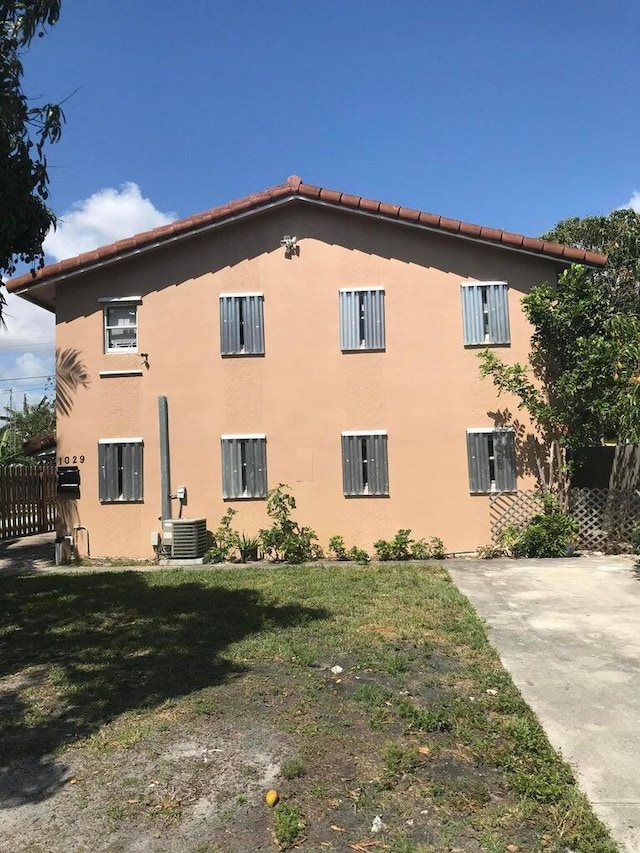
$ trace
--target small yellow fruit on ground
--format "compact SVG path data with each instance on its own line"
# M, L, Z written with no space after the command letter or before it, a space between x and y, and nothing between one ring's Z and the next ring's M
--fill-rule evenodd
M278 802L279 796L277 791L271 788L265 795L265 801L268 806L273 807Z

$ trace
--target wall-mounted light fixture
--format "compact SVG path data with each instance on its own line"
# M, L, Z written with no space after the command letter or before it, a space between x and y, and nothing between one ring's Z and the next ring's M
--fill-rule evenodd
M299 257L300 249L297 243L297 237L286 235L280 240L280 245L284 247L285 251L285 257L289 259L295 255Z

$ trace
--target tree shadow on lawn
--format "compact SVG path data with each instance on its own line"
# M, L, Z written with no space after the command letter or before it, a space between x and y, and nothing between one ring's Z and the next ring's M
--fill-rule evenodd
M52 751L92 733L124 712L154 708L169 699L226 682L248 669L223 657L225 648L248 635L330 617L330 612L297 604L275 605L254 589L228 589L199 582L152 583L152 576L128 572L69 576L6 578L0 584L0 678L6 680L0 686L0 808L45 800L69 779L68 769L51 759ZM44 705L30 707L30 694ZM63 695L62 707L54 700L61 691Z

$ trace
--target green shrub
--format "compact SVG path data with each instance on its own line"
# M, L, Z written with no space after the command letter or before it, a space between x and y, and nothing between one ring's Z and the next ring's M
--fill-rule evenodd
M444 543L439 537L432 537L428 540L420 539L415 541L410 538L411 529L400 529L392 540L379 540L374 543L377 557L381 561L403 561L411 559L425 560L430 559L444 559L445 555Z
M349 559L349 556L345 545L345 541L343 537L336 534L329 539L329 549L337 561L345 561Z
M260 540L258 536L248 536L243 532L238 539L238 548L241 562L253 561L258 559L259 552Z
M332 553L335 559L339 561L353 561L363 565L369 563L369 556L367 552L355 546L347 549L344 538L338 535L330 537L329 544L329 549Z
M438 537L432 537L427 540L423 539L417 540L413 543L412 550L412 557L419 560L440 559L444 559L445 555L445 550L443 541Z
M221 519L218 527L213 534L213 543L207 553L207 557L210 562L218 563L230 561L234 552L240 547L240 538L238 533L231 528L232 520L237 511L232 508L228 508L225 514Z
M640 552L640 522L631 528L630 537L630 541L633 548L634 553L639 554Z
M348 559L349 559L361 565L365 565L369 563L370 559L368 553L362 549L354 546L348 552Z
M289 492L290 487L285 484L279 484L277 488L269 490L267 497L267 513L272 521L271 527L259 530L259 538L265 555L274 560L298 564L304 562L320 558L323 554L317 543L317 537L313 528L301 526L291 518L291 511L296 508L295 498Z
M414 541L410 539L411 529L400 529L396 534L393 539L389 541L381 539L374 543L374 547L376 551L377 557L380 561L403 561L411 558L411 546Z
M579 531L578 522L570 515L562 512L551 495L545 495L543 499L543 511L533 516L525 528L521 532L512 549L514 556L523 557L554 558L566 556L568 547L574 543Z

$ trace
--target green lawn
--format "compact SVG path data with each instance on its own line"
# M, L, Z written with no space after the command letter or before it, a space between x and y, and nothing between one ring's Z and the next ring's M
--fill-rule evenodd
M59 829L56 841L19 826L5 840L16 850L127 850L135 838L149 849L199 852L282 849L300 843L305 851L357 849L398 853L541 851L611 853L617 849L576 786L569 768L559 759L489 645L483 626L442 566L388 565L372 567L282 567L73 574L7 578L0 581L0 799L0 805L54 807ZM261 801L267 786L279 789L280 804L270 811ZM370 831L377 815L384 824L380 833Z

